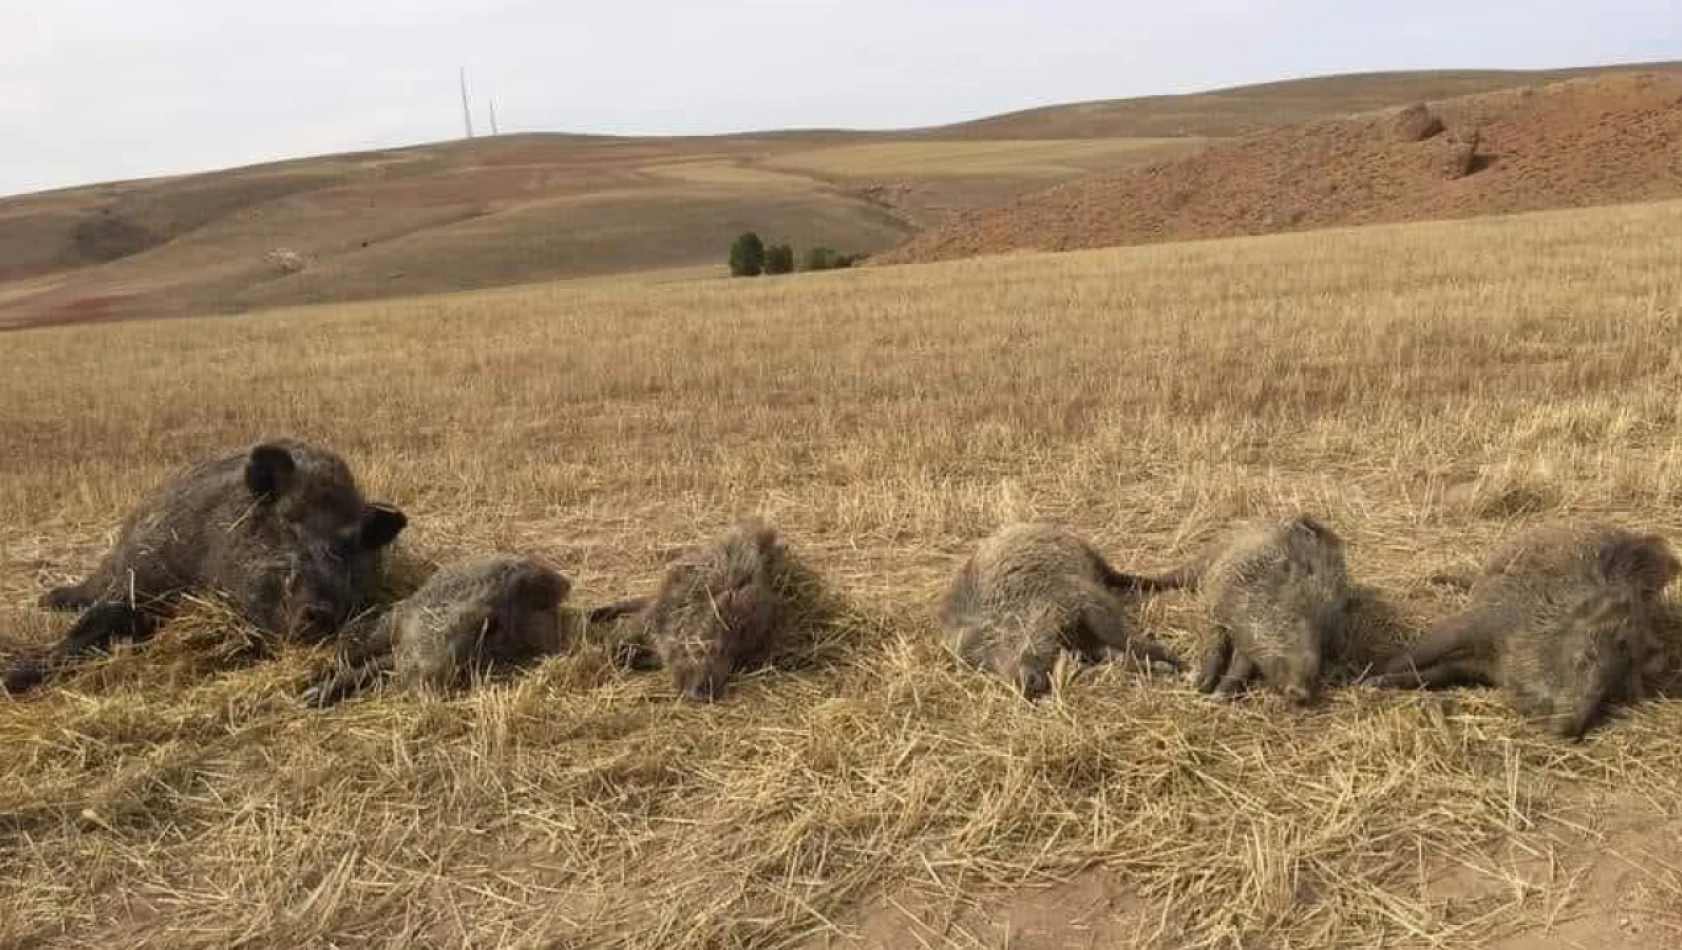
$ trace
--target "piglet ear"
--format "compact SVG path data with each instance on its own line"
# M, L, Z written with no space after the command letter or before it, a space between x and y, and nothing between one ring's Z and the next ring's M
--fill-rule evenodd
M1646 591L1656 595L1669 585L1676 576L1681 565L1664 538L1655 533L1617 539L1603 546L1600 552L1600 563L1603 575L1614 580L1634 580Z
M769 555L781 545L777 530L761 516L756 514L743 517L738 523L738 530L757 548L763 553Z
M273 497L282 494L294 483L297 470L296 462L284 447L271 443L264 443L254 447L249 452L244 471L244 479L249 492L260 497Z
M408 522L405 513L391 504L373 503L364 506L362 519L361 544L364 550L377 550L392 544L405 528Z
M1291 518L1289 524L1292 530L1301 532L1314 538L1326 538L1330 533L1325 526L1317 517L1307 514L1298 514Z
M537 566L518 581L516 589L516 596L521 604L533 610L546 610L553 609L570 595L572 585L570 579L557 571L544 566Z

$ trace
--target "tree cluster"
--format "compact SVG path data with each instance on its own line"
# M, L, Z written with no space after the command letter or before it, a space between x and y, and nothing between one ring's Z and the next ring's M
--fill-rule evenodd
M787 244L766 245L757 233L750 231L740 235L732 242L729 252L729 266L732 277L751 277L795 273L796 259L792 247ZM800 262L802 271L819 271L850 267L863 256L858 254L846 255L824 246L815 246L807 250Z

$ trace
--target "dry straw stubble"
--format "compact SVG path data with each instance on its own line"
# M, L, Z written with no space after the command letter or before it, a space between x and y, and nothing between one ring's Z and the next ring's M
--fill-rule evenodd
M1637 862L1641 880L1598 900L1572 873L1608 874L1590 843L1611 819L1682 813L1682 715L1674 701L1642 705L1579 749L1520 724L1497 695L1409 696L1336 688L1324 709L1294 714L1275 697L1219 708L1182 683L1101 668L1030 709L1004 685L952 668L927 610L965 550L1006 518L1068 522L1123 567L1171 564L1208 524L1288 509L1316 510L1347 535L1351 570L1412 627L1457 605L1423 577L1477 559L1524 520L1569 511L1628 519L1681 537L1676 359L1662 341L1682 330L1682 206L1662 206L813 276L774 283L525 289L225 320L59 329L0 338L0 456L0 625L21 636L53 629L32 606L42 584L85 568L136 491L186 458L266 430L328 441L413 519L399 554L428 563L496 547L534 550L568 574L587 603L652 589L665 551L746 510L762 510L861 611L838 662L745 676L718 706L675 704L664 680L617 673L600 643L545 662L524 678L443 702L387 693L323 713L303 709L294 688L319 654L161 676L173 641L93 667L26 702L0 704L0 943L150 946L309 945L813 946L893 906L949 908L954 924L930 944L1004 946L987 888L1047 881L1095 864L1138 900L1130 924L1175 946L1426 946L1573 918L1674 927L1676 854ZM1201 655L1204 625L1193 598L1164 595L1139 605L1140 625L1186 656Z

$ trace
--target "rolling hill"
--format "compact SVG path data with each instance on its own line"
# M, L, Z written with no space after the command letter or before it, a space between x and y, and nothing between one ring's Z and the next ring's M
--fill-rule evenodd
M1418 107L1278 127L1220 142L1194 155L1173 157L1055 185L998 207L957 215L876 259L881 263L908 263L1031 249L1053 251L1280 232L1356 224L1444 219L1682 197L1682 71L1666 70L1589 77L1452 99Z
M0 199L0 328L95 320L238 312L273 306L383 298L622 273L717 274L729 239L747 228L801 247L823 243L846 251L883 252L959 216L998 206L1056 184L1194 157L1209 143L1257 127L1339 116L1350 111L1558 78L1562 73L1475 71L1323 77L1203 93L1059 106L941 127L892 132L801 130L711 137L645 138L549 134L517 135L287 161L194 175L104 184Z
M1415 101L1445 99L1630 70L1668 70L1678 66L1674 61L1544 70L1456 70L1373 72L1293 79L1186 95L1158 96L1068 104L1019 111L928 130L934 137L1017 138L1079 138L1118 135L1227 137L1256 131L1271 126L1298 124L1332 116L1363 113Z

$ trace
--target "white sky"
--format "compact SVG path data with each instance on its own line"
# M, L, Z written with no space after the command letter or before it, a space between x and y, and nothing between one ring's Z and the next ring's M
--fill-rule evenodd
M1420 0L1369 4L1355 0L1010 0L831 0L814 4L792 0L554 0L278 0L259 4L249 0L0 0L0 195L94 181L201 170L278 158L454 138L462 132L456 68L467 67L477 132L486 129L486 97L495 97L501 131L697 133L792 127L884 128L944 123L1043 104L1177 92L1316 74L1411 68L1536 68L1682 58L1682 9L1676 0Z

